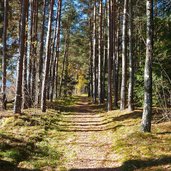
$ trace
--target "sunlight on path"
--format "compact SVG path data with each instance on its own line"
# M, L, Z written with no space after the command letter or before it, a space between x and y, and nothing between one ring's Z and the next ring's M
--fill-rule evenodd
M79 102L75 107L74 105L74 113L72 113L67 116L66 117L68 121L68 123L64 123L68 126L63 126L64 131L69 132L74 132L75 137L67 142L68 147L68 151L70 151L73 155L74 153L74 157L71 157L66 166L68 170L72 168L78 169L99 168L114 168L118 167L117 157L116 155L112 153L112 131L107 129L106 126L104 115L104 113L100 113L100 109L95 108L95 107L88 103L87 99L83 99L82 98L83 102Z

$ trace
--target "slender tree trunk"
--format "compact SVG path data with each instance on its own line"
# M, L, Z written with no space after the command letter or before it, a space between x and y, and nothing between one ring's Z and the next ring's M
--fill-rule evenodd
M3 49L2 64L2 107L5 111L6 109L6 100L7 102L6 97L6 74L7 76L6 71L6 64L7 60L6 62L7 54L7 44L6 46L7 38L7 32L8 16L8 0L4 0L4 16L3 31Z
M120 31L120 23L119 19L120 15L120 10L118 6L116 6L116 10L115 14L116 16L117 22L115 22L115 28L116 26L115 32L116 36L115 45L114 49L115 47L115 53L114 68L114 108L118 108L118 103L119 87L119 60L120 44L120 37L119 39ZM118 1L118 0L116 2L117 5Z
M89 63L90 61L89 70L89 96L92 97L93 97L93 44L92 40L93 42L92 37L92 32L93 28L92 25L93 27L92 23L92 19L90 16L89 23L89 28L90 32L89 43L90 41L89 46L89 50L90 48L89 55Z
M106 92L105 87L106 89L106 83L105 85L106 78L107 64L108 52L107 45L108 47L107 40L108 42L107 29L107 12L108 14L107 9L107 0L105 2L104 13L104 17L103 24L104 22L103 35L104 42L103 45L103 53L104 51L103 56L103 65L102 80L102 102L104 102L104 100L106 97Z
M22 103L23 101L22 107L23 109L27 109L28 107L28 99L29 101L28 97L28 93L27 80L27 62L28 64L27 57L27 48L28 44L27 37L28 31L26 31L25 36L26 41L25 39L26 44L24 56L23 63L23 91L22 89L23 93L23 99ZM28 24L28 18L29 20L28 15L28 3L27 5L26 14L27 22Z
M50 10L49 17L48 26L48 30L46 40L46 52L45 59L44 74L42 85L42 89L41 102L41 108L42 112L46 112L46 92L48 80L49 69L50 59L49 53L50 49L50 45L51 35L52 22L53 10L54 0L51 0L50 3Z
M107 107L108 111L112 110L112 83L111 79L112 81L111 77L112 73L111 75L112 71L112 54L113 56L112 51L113 49L112 48L113 40L111 32L113 31L112 28L111 23L112 25L111 21L112 17L111 19L111 0L108 0L108 13L109 11L108 20L108 100Z
M32 100L34 105L37 106L38 102L38 99L35 98L38 96L37 90L38 92L38 88L36 84L37 84L36 78L37 74L37 67L36 67L38 63L37 62L37 42L38 44L37 36L38 20L38 2L37 0L33 0L33 37L32 50L33 54L32 59L33 59L32 68Z
M65 40L64 56L63 60L62 69L61 77L59 91L59 97L61 97L62 93L62 89L63 79L65 78L64 73L65 75L65 70L66 66L65 66L67 58L69 46L69 36L70 38L69 34L70 34L68 30L67 32L66 35L67 33Z
M126 76L127 60L127 41L126 37L127 27L127 20L128 4L128 0L124 0L124 7L123 22L122 38L122 75L121 90L121 100L120 109L123 110L126 108Z
M142 131L145 132L150 132L151 130L152 109L152 66L153 48L153 0L147 0L146 2L146 6L147 24L147 32L146 49L146 58L145 63L144 80L144 104L142 120L142 125L141 123Z
M132 22L133 18L132 17L132 0L129 0L129 30L128 28L129 34L129 79L128 94L128 109L129 111L133 111L134 106L133 105L133 90L134 84L133 86L134 80L134 76L133 61L133 50L132 43L133 45L132 36L132 30L133 32Z
M69 39L68 41L68 46L66 55L65 64L64 75L65 73L64 78L64 97L68 96L67 95L68 89L67 84L68 86L68 71L69 61L68 54L69 50L68 52L69 48Z
M96 45L97 39L96 41L97 36L96 29L96 0L94 1L94 5L93 20L93 103L96 103L97 101L97 88L96 79L97 81L96 72L97 64L96 60L97 56L97 51L96 47L97 49L97 43Z
M28 40L27 45L27 56L29 72L28 73L28 93L29 97L28 100L29 98L28 103L28 107L31 107L32 103L32 88L31 84L32 74L32 34L33 18L33 1L31 0L29 0L28 21L28 29L27 42Z
M29 1L25 0L22 0L22 10L21 15L22 13L21 17L20 36L20 55L17 67L17 76L16 89L15 98L14 109L14 113L19 113L19 114L21 113L22 101L22 84L23 68L23 62L25 47L25 31L26 19L25 15L26 17L26 11L28 3L27 2Z
M98 43L99 47L99 48L98 52L99 50L98 58L99 56L98 63L99 61L98 66L98 94L99 104L103 103L102 102L102 65L103 49L102 37L103 31L103 7L102 0L100 0L99 5L99 16L100 14L99 19L99 45Z
M100 0L99 3L99 36L98 51L99 51L98 58L99 56L98 63L98 96L99 104L103 103L102 102L102 65L103 49L103 44L102 40L103 32L103 7L102 0Z
M60 40L61 26L61 18L62 4L63 1L62 0L58 0L58 7L59 5L58 14L59 18L58 21L58 25L57 30L58 28L57 33L57 38L56 53L56 70L55 74L56 88L56 99L58 96L58 86L59 82L58 71L59 58L60 50L60 42L61 38Z
M116 9L117 11L116 6L116 0L112 0L113 5L112 6L112 20L113 30L112 28L113 32L113 37L112 35L113 39L113 79L114 95L114 107L116 110L117 106L118 95L117 92L118 94L117 89L117 83L118 85L117 74L118 74L117 71L117 49L116 47L117 41L116 37L117 33L117 25L116 20L117 18L116 13L117 15Z
M46 5L46 1L48 0L44 0L43 3L43 10L44 8L43 12L42 16L43 15L42 23L43 21L42 25L41 32L40 49L39 64L39 76L38 91L39 91L38 94L38 103L40 103L41 95L42 84L42 80L43 74L42 76L43 66L43 60L44 44L44 40L45 30L44 32L45 28L45 21Z
M57 18L56 37L56 54L54 63L53 68L53 76L52 81L53 79L52 86L51 101L53 100L53 96L54 92L55 81L53 80L56 80L56 99L57 97L57 92L58 76L58 65L59 57L60 39L61 23L61 12L62 4L62 0L58 0L58 7Z

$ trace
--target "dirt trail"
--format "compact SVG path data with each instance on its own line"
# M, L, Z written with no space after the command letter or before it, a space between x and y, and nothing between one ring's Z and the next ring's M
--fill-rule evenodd
M112 130L106 128L106 123L103 121L105 120L104 115L101 110L101 108L96 106L89 103L88 99L84 97L82 97L78 103L73 107L72 108L73 113L71 113L67 116L66 117L69 122L68 123L67 127L65 127L65 131L71 132L75 132L75 137L74 141L73 139L68 143L69 147L74 153L74 158L70 158L72 159L67 163L67 168L69 171L72 167L73 168L80 170L92 169L99 170L117 170L118 164L116 161L117 157L112 151Z

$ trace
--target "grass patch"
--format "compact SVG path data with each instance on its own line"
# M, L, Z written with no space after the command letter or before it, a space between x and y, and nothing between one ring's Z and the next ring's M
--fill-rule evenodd
M17 170L26 168L34 170L35 169L42 170L59 168L67 161L67 157L65 154L69 153L69 149L66 146L64 142L74 137L74 133L67 133L61 132L60 123L63 119L63 113L60 113L59 106L69 107L68 106L74 105L78 98L74 97L75 98L67 98L65 101L64 99L48 104L48 109L46 113L42 113L40 109L30 109L24 110L22 115L18 115L16 116L12 114L12 111L9 111L10 117L2 117L0 120L0 169L9 170L12 168Z
M107 118L112 118L114 126L118 125L122 122L122 127L120 127L114 131L113 136L113 152L119 156L119 161L122 165L121 169L126 171L139 170L171 170L171 134L170 130L171 126L171 122L166 122L158 124L153 124L152 127L153 128L152 133L143 133L140 131L141 115L141 111L137 111L130 113L126 111L121 112L119 111L114 111L109 114Z

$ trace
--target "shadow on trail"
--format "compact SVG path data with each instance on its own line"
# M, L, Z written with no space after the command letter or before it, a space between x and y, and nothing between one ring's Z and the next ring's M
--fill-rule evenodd
M91 128L93 129L89 128L85 129L84 127L83 129L77 128L79 129L75 128L75 125L74 127L73 125L74 128L72 128L68 127L64 129L60 128L60 131L63 132L99 132L113 130L114 131L119 128L123 126L124 125L119 125L109 128L106 127L97 129L98 128Z
M129 119L137 119L142 117L142 111L133 111L135 112L125 114L120 116L116 117L113 118L113 121L121 121Z
M114 168L89 168L75 169L71 169L68 171L136 171L138 169L142 169L149 168L149 170L151 170L150 167L159 167L165 165L171 164L171 156L164 156L164 157L157 159L141 160L129 160L123 163L124 164L120 167ZM169 170L171 169L169 166L168 170L166 167L166 170L170 171ZM152 170L154 170L153 168ZM156 170L158 170L157 168Z
M0 171L41 171L37 169L28 169L17 167L18 166L8 161L0 160Z

